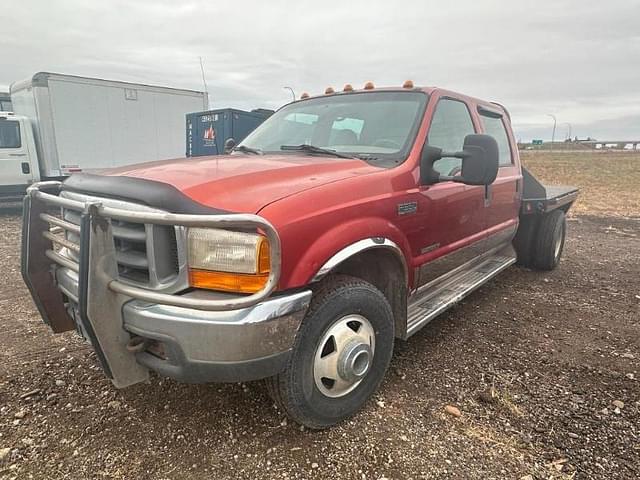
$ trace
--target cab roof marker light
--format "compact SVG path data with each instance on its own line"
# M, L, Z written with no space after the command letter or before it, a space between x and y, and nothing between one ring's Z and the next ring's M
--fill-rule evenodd
M345 84L343 88L343 92L352 92L354 89L352 85L348 83L346 84Z
M335 93L334 89L332 89L334 88L329 86L329 87L326 88L324 93L327 94L331 94Z
M371 81L367 81L364 86L364 89L367 90L371 90L375 88L375 86L373 82Z
M309 93L305 92L303 92L300 97L300 99L306 99L310 97Z
M407 80L403 83L402 87L407 89L411 89L414 88L414 84L412 80Z

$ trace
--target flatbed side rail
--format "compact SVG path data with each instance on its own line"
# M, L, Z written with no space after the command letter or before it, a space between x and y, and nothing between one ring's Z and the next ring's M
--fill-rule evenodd
M108 290L139 300L154 303L210 311L223 311L250 307L264 300L275 290L280 277L281 251L280 239L274 227L266 220L258 215L248 214L233 214L211 215L183 214L133 211L104 206L99 202L83 202L59 196L61 182L48 181L34 184L26 191L31 201L36 201L46 207L62 207L91 217L90 225L107 221L107 229L91 228L89 243L93 241L91 237L102 234L110 238L102 239L113 242L111 229L109 225L111 219L148 224L174 226L231 229L253 229L261 232L268 238L270 249L270 271L268 279L263 289L250 295L240 295L223 299L206 299L163 293L132 285L113 277L107 281ZM54 227L40 233L52 246L43 253L52 262L77 272L81 267L71 259L58 253L53 247L54 244L79 253L83 247L53 233L66 230L77 233L82 239L81 228L47 213L44 208L39 208L37 214L42 224Z

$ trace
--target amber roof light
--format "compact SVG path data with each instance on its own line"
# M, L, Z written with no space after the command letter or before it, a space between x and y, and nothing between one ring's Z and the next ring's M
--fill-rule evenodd
M402 87L408 89L414 88L414 84L412 80L407 80L403 83Z
M370 81L369 81L365 83L364 88L366 90L371 90L375 88L374 83Z
M307 92L303 92L300 97L300 99L305 99L309 98L309 94Z
M350 92L354 90L352 85L347 83L347 84L344 85L343 90L345 92Z
M334 89L332 88L334 87L328 87L326 88L324 93L327 94L331 94L335 93Z

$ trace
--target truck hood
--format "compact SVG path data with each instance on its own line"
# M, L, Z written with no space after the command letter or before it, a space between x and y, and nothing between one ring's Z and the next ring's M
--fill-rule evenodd
M169 184L193 200L208 207L239 213L256 213L265 206L280 199L308 189L355 176L376 172L381 168L371 166L362 160L317 156L279 155L225 155L160 161L113 169L105 173L111 176L123 176L144 179Z

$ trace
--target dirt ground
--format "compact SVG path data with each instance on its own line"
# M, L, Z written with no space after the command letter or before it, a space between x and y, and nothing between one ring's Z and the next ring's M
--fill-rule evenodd
M0 215L0 479L154 479L299 478L398 479L441 478L464 479L637 479L640 475L640 211L594 216L580 211L569 220L569 237L562 263L556 271L543 273L512 267L406 342L398 342L391 368L379 392L361 413L341 426L321 432L307 431L288 421L274 406L261 383L212 385L186 385L155 377L148 384L117 391L103 376L91 351L73 332L54 336L42 323L22 283L19 270L20 220L15 210ZM447 405L457 406L463 414L458 418L444 412Z

